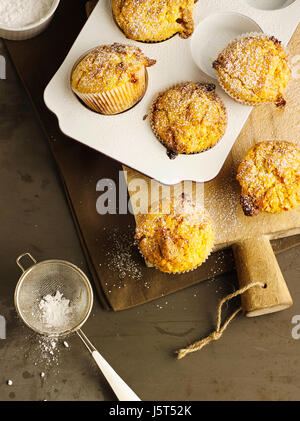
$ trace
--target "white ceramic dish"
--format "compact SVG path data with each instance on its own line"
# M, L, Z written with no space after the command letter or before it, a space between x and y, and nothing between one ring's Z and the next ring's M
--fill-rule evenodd
M183 40L178 35L162 43L147 44L128 40L113 21L110 0L100 0L72 47L65 60L46 88L44 95L46 104L57 116L61 130L67 135L100 152L165 184L174 184L184 180L203 182L213 179L220 170L251 111L251 107L244 106L234 101L217 86L217 91L227 107L228 117L228 127L225 135L215 147L205 152L194 155L180 155L174 160L169 159L164 148L156 139L150 127L149 119L142 119L149 111L152 101L159 92L174 84L188 80L210 82L215 81L200 71L199 66L212 76L210 65L223 41L227 42L242 32L257 31L261 30L275 36L286 44L290 39L299 21L300 15L300 0L292 1L268 0L268 5L273 4L273 10L264 10L267 6L267 0L206 0L196 3L194 16L196 27L194 34L189 40ZM71 91L69 82L71 70L75 61L86 51L95 46L115 42L134 44L140 47L148 57L156 59L158 64L148 69L149 80L147 92L141 102L130 110L115 116L104 116L93 112L84 107ZM207 25L207 32L200 27ZM211 28L207 23L210 18Z
M23 40L32 38L43 32L50 23L59 4L60 0L53 0L53 3L47 14L43 18L38 21L24 27L17 28L3 27L0 26L0 37L10 40Z

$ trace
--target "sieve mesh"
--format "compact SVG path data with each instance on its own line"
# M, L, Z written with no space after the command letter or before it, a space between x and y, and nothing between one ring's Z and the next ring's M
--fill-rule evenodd
M45 335L56 336L65 335L80 328L88 317L91 310L93 299L93 295L91 286L86 276L81 270L71 263L59 260L49 260L35 264L25 271L21 277L16 288L15 295L15 301L16 309L26 325L37 332ZM55 327L46 325L42 318L42 312L38 306L42 298L49 294L54 295L58 290L66 299L70 300L70 305L72 309L71 313L62 327Z

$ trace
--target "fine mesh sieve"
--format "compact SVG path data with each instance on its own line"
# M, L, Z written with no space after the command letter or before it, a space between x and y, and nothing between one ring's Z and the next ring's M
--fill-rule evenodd
M17 263L23 272L15 291L15 305L18 313L26 325L35 331L41 334L51 336L63 336L75 331L81 327L87 319L90 313L93 302L93 292L89 281L84 273L76 266L68 262L61 260L49 260L38 263L29 253L25 253L17 259ZM70 314L61 326L50 326L45 323L42 318L42 312L39 306L40 300L48 294L54 295L57 291L61 292L64 297L70 300ZM25 256L31 259L34 263L29 269L25 270L20 261Z
M50 336L64 336L76 332L87 348L92 355L96 363L108 381L119 400L140 401L139 397L135 394L100 354L82 331L81 327L85 322L90 314L93 303L93 293L91 285L85 274L77 267L71 263L61 260L48 260L37 263L30 253L24 253L17 258L16 262L23 272L16 286L14 298L16 310L23 321L28 327L40 334ZM39 306L42 298L48 295L54 296L58 290L70 303L70 314L59 327L48 326L43 319L42 315L42 311ZM20 260L26 257L31 260L31 266L26 270Z

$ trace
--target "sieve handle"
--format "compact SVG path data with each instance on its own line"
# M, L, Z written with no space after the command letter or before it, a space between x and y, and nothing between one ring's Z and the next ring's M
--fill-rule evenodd
M79 329L77 333L80 338L86 346L92 355L96 363L110 385L112 389L116 395L119 401L140 401L141 399L135 394L118 374L114 370L95 348L83 332Z
M20 262L23 257L28 256L33 262L33 264L36 264L37 262L35 258L28 252L21 254L16 260L17 265L21 268L22 272L24 272L27 270L22 266L21 262Z

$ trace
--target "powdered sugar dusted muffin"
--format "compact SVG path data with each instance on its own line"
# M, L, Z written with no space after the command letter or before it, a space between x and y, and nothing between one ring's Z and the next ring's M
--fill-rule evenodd
M110 45L99 46L88 52L78 63L72 73L71 80L73 90L78 96L88 107L97 112L104 114L114 114L119 113L130 108L138 102L145 93L147 80L146 67L152 66L157 61L147 58L139 48L132 46L115 43Z
M112 0L112 7L114 16L117 23L127 37L138 41L151 42L156 42L165 40L177 33L183 38L187 38L192 34L194 26L193 21L193 16L194 0Z
M166 147L170 151L174 154L187 154L198 153L214 146L221 138L226 130L227 120L226 111L222 102L215 92L215 85L211 84L206 84L187 82L176 86L160 94L154 102L152 107L151 116L151 124L155 134L158 138Z
M300 205L300 149L295 144L283 141L273 142L270 141L257 144L249 150L239 167L237 177L242 189L241 194L241 204L245 215L250 216L257 215L259 212L264 211L273 213L290 210Z
M236 40L229 44L219 55L213 66L217 71L220 83L229 95L241 102L251 105L255 105L268 102L272 102L279 106L284 106L286 102L284 98L284 93L289 81L291 77L291 72L288 61L288 58L280 42L276 38L263 35L247 36L241 39Z
M192 270L201 265L210 253L212 248L214 235L212 222L204 210L191 201L183 197L171 200L165 199L151 208L150 212L142 217L137 226L135 236L139 249L145 258L157 268L163 272L172 273L180 273Z

